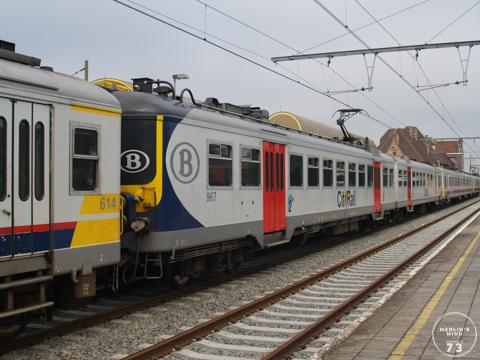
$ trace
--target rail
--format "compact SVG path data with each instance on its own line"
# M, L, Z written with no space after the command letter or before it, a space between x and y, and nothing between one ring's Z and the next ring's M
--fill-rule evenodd
M399 235L394 238L347 259L329 268L320 271L308 277L256 300L232 310L142 350L125 357L124 360L136 360L162 357L175 351L232 323L237 321L289 296L327 277L401 241L417 233L442 221L456 213L478 203L478 200L454 212L445 215L404 234ZM282 344L264 358L269 359L280 359L289 355L297 349L309 342L329 323L335 320L390 278L403 269L404 267L450 234L473 215L469 214L468 216L443 233L386 274L327 313L312 324Z

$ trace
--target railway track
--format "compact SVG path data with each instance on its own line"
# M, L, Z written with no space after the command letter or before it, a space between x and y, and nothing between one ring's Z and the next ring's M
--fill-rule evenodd
M132 313L157 306L170 301L226 283L234 279L240 278L305 256L323 250L332 244L338 244L340 240L345 243L359 235L355 234L341 238L336 237L320 242L312 242L300 248L296 247L293 251L287 248L278 248L274 251L248 262L232 275L221 275L189 286L181 290L170 291L154 289L137 291L112 298L111 296L99 298L84 308L73 310L55 310L52 321L42 321L32 323L28 330L15 340L0 344L0 355L36 344L56 336L61 336L92 326L104 323L110 320L116 319ZM455 211L459 211L473 205L471 203ZM444 216L428 224L440 221L446 217Z
M231 274L222 274L197 281L179 290L174 290L166 288L131 289L127 289L120 294L109 294L105 296L100 296L91 303L78 309L68 310L54 309L50 320L41 318L28 324L25 331L18 337L8 342L0 342L0 355L37 344L47 339L57 336L63 336L82 329L120 318L129 314L160 305L219 285L291 261L322 250L331 245L349 241L356 237L356 233L341 238L333 237L325 239L321 242L311 242L301 247L291 247L273 248L264 252L259 256L245 263L235 272Z
M480 208L477 202L450 214L445 215L414 230L396 237L330 267L324 269L274 292L200 324L128 356L126 360L148 359L174 355L175 359L188 359L233 360L241 358L281 359L294 354L294 358L306 358L319 351L334 340L336 336L364 315L376 302L405 279L405 273L420 267L423 262L448 239L450 235L480 213Z

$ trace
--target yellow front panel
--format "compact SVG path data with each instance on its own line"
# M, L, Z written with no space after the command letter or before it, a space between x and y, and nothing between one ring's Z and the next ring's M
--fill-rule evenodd
M120 227L119 218L110 218L108 219L102 219L81 221L77 222L72 240L71 247L77 247L119 241L120 237Z

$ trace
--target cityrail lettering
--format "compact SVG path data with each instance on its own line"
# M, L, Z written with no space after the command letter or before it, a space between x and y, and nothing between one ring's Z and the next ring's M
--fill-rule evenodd
M355 191L349 191L351 190L343 191L339 190L337 193L337 203L338 207L346 207L355 206Z

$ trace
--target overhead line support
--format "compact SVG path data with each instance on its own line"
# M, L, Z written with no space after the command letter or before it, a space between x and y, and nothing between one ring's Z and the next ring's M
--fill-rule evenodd
M381 53L411 51L418 51L429 49L450 48L454 47L457 48L467 46L471 48L476 45L480 45L480 40L474 40L470 41L450 42L443 43L423 44L402 46L386 47L354 50L306 54L299 54L275 57L272 57L271 60L276 63L286 61L301 60L323 58L328 58L330 59L335 57L359 55L372 54L376 55Z

